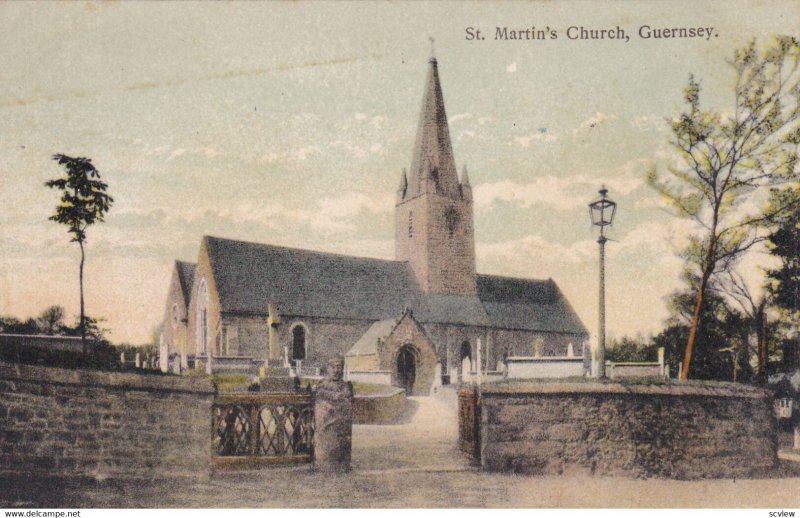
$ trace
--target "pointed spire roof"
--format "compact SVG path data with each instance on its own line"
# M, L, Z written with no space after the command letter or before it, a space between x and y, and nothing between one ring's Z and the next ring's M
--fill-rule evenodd
M461 179L461 186L464 187L471 187L471 186L466 165L464 165L462 174Z
M429 61L429 68L422 105L411 167L408 179L408 198L424 193L437 193L454 197L458 196L459 186L457 171L455 165L441 86L439 80L437 60L432 57Z
M402 192L404 195L406 192L408 187L407 172L405 168L403 168L401 182L398 191Z

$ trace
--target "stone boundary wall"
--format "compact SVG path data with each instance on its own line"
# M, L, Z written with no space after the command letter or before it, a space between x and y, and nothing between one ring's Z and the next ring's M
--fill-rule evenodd
M627 385L611 383L502 383L486 385L481 389L481 463L484 470L532 474L555 475L567 474L690 479L748 477L773 467L777 461L777 432L770 391L753 387L729 384Z
M391 387L382 393L373 395L355 395L353 404L354 420L354 424L388 424L392 422L401 414L405 407L406 401L406 395L403 389Z
M76 337L52 335L35 335L13 334L4 334L0 333L0 347L19 347L23 348L28 347L68 351L78 353L82 353L82 342L80 337ZM96 342L87 337L87 348L90 351L96 347Z
M582 376L585 370L583 357L567 357L510 357L506 359L509 379L524 378L530 379L537 378L561 378L573 376Z
M128 373L62 369L0 362L0 477L65 477L71 479L152 479L187 476L194 478L208 476L211 460L211 441L210 418L214 391L210 381L206 379Z

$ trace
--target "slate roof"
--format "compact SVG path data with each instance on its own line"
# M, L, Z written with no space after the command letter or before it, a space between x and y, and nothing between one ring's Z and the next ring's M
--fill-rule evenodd
M180 261L176 261L176 268L185 303L187 307L189 306L192 288L194 280L194 275L196 268L196 264Z
M221 311L266 315L267 303L277 303L281 314L313 317L381 321L399 318L406 307L410 307L419 323L445 323L577 334L589 334L554 282L479 275L478 297L429 294L420 291L408 262L355 257L232 240L206 236L204 240L220 301Z
M377 346L378 339L385 339L393 330L398 323L398 319L387 319L381 321L375 322L347 352L347 356L359 356L376 354Z

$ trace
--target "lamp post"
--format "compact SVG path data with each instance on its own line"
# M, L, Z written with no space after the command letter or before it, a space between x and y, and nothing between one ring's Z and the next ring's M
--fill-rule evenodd
M598 239L599 249L599 317L598 346L596 359L597 363L596 378L605 378L605 262L605 244L607 240L604 229L612 224L616 210L616 203L607 197L608 190L603 186L599 191L600 197L596 200L589 204L592 225L599 227L600 234Z

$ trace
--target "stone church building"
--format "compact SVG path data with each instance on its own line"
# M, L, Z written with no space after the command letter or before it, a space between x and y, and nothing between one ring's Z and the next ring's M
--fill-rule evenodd
M410 170L402 172L396 200L395 260L384 260L349 256L206 236L201 241L197 264L176 262L162 325L162 369L203 368L210 372L252 371L259 366L294 366L303 373L318 372L335 355L346 355L359 369L358 351L373 351L372 369L389 372L393 384L406 387L410 393L426 395L438 374L446 384L451 374L458 376L466 359L473 366L478 357L476 346L480 338L482 369L492 370L508 356L564 356L574 351L588 360L588 333L554 281L484 275L476 273L472 190L465 166L459 179L452 149L436 58L431 58ZM392 347L380 346L389 338L401 342Z

